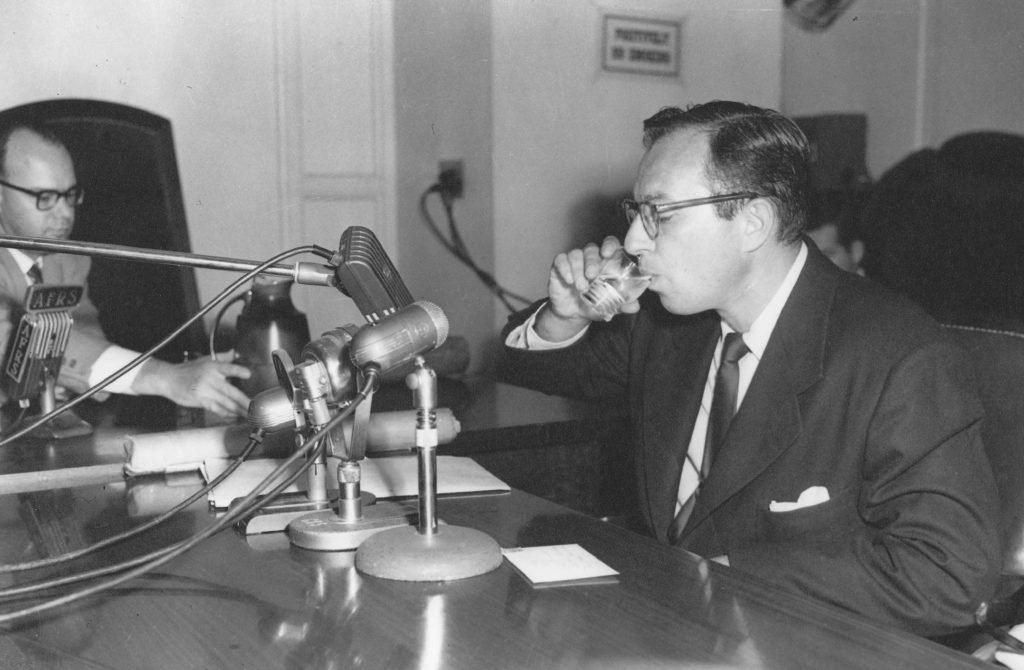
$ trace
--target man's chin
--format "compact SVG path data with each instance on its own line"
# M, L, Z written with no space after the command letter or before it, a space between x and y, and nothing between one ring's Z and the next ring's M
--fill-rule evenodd
M663 308L669 313L682 316L686 316L700 313L708 309L689 304L678 301L674 301L669 297L664 294L657 293L659 300Z

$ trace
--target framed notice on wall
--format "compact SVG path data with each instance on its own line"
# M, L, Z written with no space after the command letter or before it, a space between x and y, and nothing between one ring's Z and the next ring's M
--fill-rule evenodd
M605 71L667 76L671 77L678 76L680 69L680 23L671 21L628 17L615 15L604 15L603 51L602 66Z

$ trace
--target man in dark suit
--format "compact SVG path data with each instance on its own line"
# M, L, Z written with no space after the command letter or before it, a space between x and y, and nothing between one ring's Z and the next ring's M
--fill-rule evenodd
M636 257L661 305L629 301L605 324L582 296L601 262L620 245L615 238L556 256L550 271L547 300L511 318L505 333L503 379L552 393L590 397L626 395L634 428L639 501L652 535L790 590L826 601L884 623L931 636L971 624L973 611L994 587L1000 564L995 483L980 440L981 407L966 358L921 309L863 278L834 267L802 233L806 225L807 142L796 125L776 112L738 103L716 101L684 110L669 107L647 120L633 200L624 202L629 224L623 247ZM706 429L717 422L719 368L733 369L735 411L714 437Z
M43 129L20 126L0 130L0 231L7 235L67 239L74 223L75 207L82 201L83 193L77 183L71 156L58 138ZM245 415L248 403L246 395L230 383L229 377L249 378L249 369L235 364L203 357L181 364L172 364L152 358L109 386L109 391L138 395L160 395L184 406L200 407L224 416ZM23 300L33 272L40 272L42 283L85 285L91 263L87 257L0 248L0 352L5 351L11 330L11 316ZM84 391L135 358L139 354L112 344L103 335L96 310L89 299L87 295L73 313L74 323L57 383L75 392Z

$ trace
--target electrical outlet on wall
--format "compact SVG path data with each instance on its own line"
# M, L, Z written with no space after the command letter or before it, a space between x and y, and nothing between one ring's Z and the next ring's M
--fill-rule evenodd
M464 186L463 175L463 160L443 160L439 162L439 174L438 179L441 193L447 197L453 199L463 197L463 190Z

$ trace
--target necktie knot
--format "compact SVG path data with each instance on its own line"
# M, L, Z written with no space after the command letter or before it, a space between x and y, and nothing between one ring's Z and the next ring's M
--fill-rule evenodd
M26 273L30 284L31 285L41 284L43 280L41 268L39 262L37 261L29 267Z
M722 359L723 363L735 364L747 354L749 350L742 338L741 334L736 332L732 332L725 335L723 348Z

